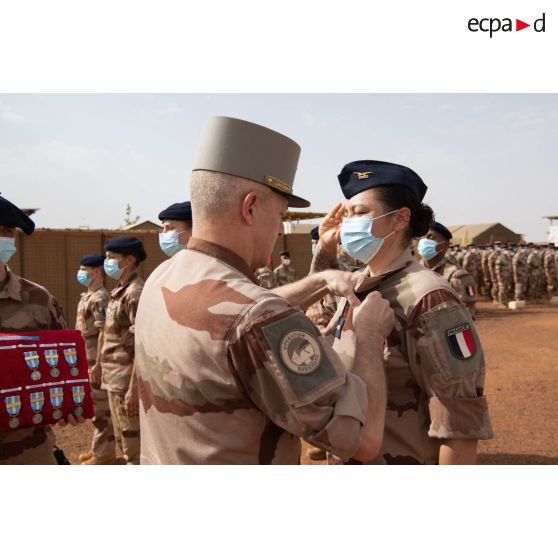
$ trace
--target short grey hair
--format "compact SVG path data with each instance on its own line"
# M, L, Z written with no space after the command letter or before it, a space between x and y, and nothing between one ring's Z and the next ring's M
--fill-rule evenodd
M245 197L251 192L255 192L262 196L262 201L266 202L269 189L253 181L227 174L210 171L199 170L192 173L191 182L191 203L194 223L213 218L218 215L222 215L232 208L235 204L240 204Z

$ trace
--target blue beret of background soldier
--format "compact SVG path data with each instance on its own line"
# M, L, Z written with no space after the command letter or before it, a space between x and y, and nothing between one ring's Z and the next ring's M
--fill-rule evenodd
M167 256L171 257L187 247L189 239L192 235L192 216L191 201L186 201L173 204L159 213L158 217L162 222L163 226L163 230L159 235L159 242L161 249Z
M455 292L443 278L416 262L408 247L411 239L425 236L433 219L432 209L421 202L428 188L416 172L402 165L372 160L360 160L345 165L338 177L342 192L348 201L335 206L321 224L319 230L320 239L311 269L319 270L335 266L338 242L349 255L368 264L354 290L359 297L378 291L388 300L396 318L396 326L388 336L386 349L387 401L386 421L383 444L378 458L372 463L398 464L475 463L477 440L493 437L486 401L483 395L485 368L483 351L470 315ZM342 300L325 333L335 336L333 346L349 370L359 361L359 325L353 318L354 310Z

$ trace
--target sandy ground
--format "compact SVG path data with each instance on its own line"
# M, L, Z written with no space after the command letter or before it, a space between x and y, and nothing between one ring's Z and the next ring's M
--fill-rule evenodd
M485 393L488 399L495 439L479 442L478 464L558 464L558 315L558 308L541 305L530 306L518 312L495 308L490 302L480 302L478 306L477 328L485 351L487 366ZM88 422L78 427L56 428L57 442L72 462L77 463L79 453L89 450L92 427ZM305 446L302 457L302 463L321 464L307 459Z

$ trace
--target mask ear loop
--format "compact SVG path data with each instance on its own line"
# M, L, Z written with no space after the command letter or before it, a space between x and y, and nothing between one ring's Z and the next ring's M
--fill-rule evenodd
M381 218L391 214L395 213L400 210L398 209L392 211L377 217L372 217L372 222L371 229L370 231L373 236L375 236L373 232L372 232L374 221ZM393 231L381 239L384 241L390 236L395 233L395 229ZM381 237L377 237L375 238L379 238Z

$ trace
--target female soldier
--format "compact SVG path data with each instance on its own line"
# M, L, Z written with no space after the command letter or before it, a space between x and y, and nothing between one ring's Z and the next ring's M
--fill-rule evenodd
M375 463L394 464L472 464L476 461L477 440L493 437L483 388L485 372L483 352L471 317L447 282L439 275L419 264L412 256L408 247L412 238L425 236L433 217L432 209L421 203L427 188L419 176L409 168L395 164L376 161L356 161L346 165L338 177L343 193L348 200L346 207L337 205L320 225L320 241L314 264L315 271L334 265L338 241L350 256L367 263L355 291L360 298L377 289L388 301L396 316L396 326L386 341L384 356L387 376L388 398L383 447ZM351 307L342 298L327 332L333 335L333 346L350 371L355 355L355 336Z

